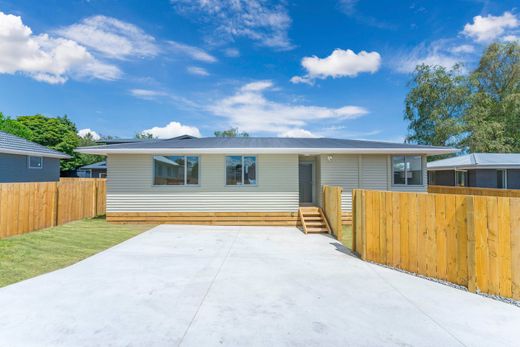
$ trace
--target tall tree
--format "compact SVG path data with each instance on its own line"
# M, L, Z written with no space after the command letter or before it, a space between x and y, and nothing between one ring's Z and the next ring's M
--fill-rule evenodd
M215 137L249 137L249 135L248 133L243 131L241 132L240 132L238 127L236 128L231 128L227 130L219 131L215 131L214 134Z
M31 130L22 124L21 124L16 120L4 115L0 111L0 131L1 131L15 135L24 138L28 140L32 140L33 135Z
M471 105L465 116L468 134L465 143L472 152L520 152L520 45L517 41L510 43L493 43L485 51L477 67L470 77L472 90Z
M411 80L408 85L411 88L405 100L405 106L404 119L409 120L407 142L422 144L444 146L455 146L459 144L463 130L463 116L468 106L469 92L466 78L462 72L461 66L457 65L450 70L440 66L430 66L422 64L416 67Z

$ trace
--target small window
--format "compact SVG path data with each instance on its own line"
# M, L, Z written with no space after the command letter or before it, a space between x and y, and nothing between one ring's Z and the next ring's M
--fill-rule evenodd
M468 184L466 184L467 180L467 172L465 171L455 171L455 185L458 186L464 187Z
M393 156L392 159L393 181L393 185L422 185L423 177L422 160L422 156Z
M28 167L31 169L41 169L43 166L43 157L35 156L29 156L28 159Z
M226 156L226 185L256 185L256 157L252 156Z
M154 185L199 185L199 157L195 156L154 156Z

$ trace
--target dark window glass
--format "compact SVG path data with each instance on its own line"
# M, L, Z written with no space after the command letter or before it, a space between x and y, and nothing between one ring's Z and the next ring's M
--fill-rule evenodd
M30 156L29 159L29 168L42 168L43 164L43 158L41 157L34 156Z
M405 175L405 157L403 156L397 156L392 158L393 166L393 183L396 184L406 184Z
M456 176L456 185L459 186L466 186L466 172L464 171L457 171L455 172Z
M501 189L505 188L505 171L503 170L497 170L497 188Z
M226 156L226 185L242 185L242 156Z
M155 156L154 159L155 172L154 185L185 185L185 156Z
M244 184L250 184L255 185L256 183L256 157L246 157L248 156L244 157Z
M191 185L195 185L199 184L199 158L195 156L188 156L186 161L187 163L187 180L186 184Z

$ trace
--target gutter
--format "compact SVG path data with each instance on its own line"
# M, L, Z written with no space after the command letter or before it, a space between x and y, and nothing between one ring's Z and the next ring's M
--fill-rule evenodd
M64 154L52 153L46 153L30 151L18 150L8 149L2 148L1 150L0 148L0 153L12 154L23 155L34 156L45 157L63 159L71 159L72 157L68 155Z

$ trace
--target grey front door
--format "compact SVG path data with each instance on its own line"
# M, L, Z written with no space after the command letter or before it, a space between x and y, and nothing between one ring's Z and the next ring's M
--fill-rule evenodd
M299 199L300 203L313 203L313 163L299 163Z

